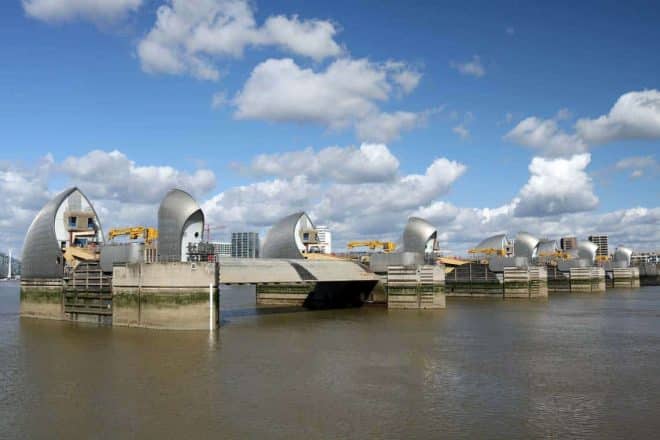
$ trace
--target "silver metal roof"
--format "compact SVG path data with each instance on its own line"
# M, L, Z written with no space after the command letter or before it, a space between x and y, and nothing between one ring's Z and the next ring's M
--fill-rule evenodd
M505 234L499 234L487 238L481 241L474 249L506 249L504 248L510 244Z
M549 256L554 254L559 251L559 248L556 240L542 240L538 242L537 251L537 256Z
M596 252L599 246L589 241L583 240L578 241L578 257L581 259L586 259L592 264L595 262Z
M34 219L27 232L23 248L22 265L22 278L29 279L59 278L63 276L64 260L55 230L56 215L60 207L72 194L77 193L87 201L95 216L99 229L101 241L103 236L100 220L92 205L84 194L76 187L72 187L61 192L48 202L39 212Z
M433 240L433 249L437 249L437 232L436 228L424 219L417 217L410 217L404 229L402 241L402 252L415 252L424 254L427 248L427 244L429 240Z
M633 253L631 249L624 247L618 247L614 253L613 260L616 266L621 267L629 267L630 265L632 253Z
M268 232L264 241L262 251L262 258L269 258L305 259L300 249L302 245L296 231L300 222L308 222L311 227L314 227L308 215L304 212L298 212L283 218L273 225Z
M184 231L188 224L195 222L200 222L204 223L204 215L197 201L188 193L182 190L174 189L168 192L161 202L158 212L158 229L159 233L158 244L158 252L160 261L180 261L182 253L181 245Z
M530 259L536 257L537 245L539 244L539 240L535 237L525 232L519 232L516 237L514 243L514 256L519 257L524 257Z

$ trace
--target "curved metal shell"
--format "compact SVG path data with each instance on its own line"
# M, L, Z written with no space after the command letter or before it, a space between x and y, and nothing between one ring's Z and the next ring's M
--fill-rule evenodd
M537 247L540 241L535 237L525 232L519 232L516 237L514 243L514 256L519 257L524 257L530 259L536 257Z
M23 248L22 265L22 278L29 279L59 278L63 276L64 262L62 250L55 231L56 216L60 208L72 194L78 192L85 200L94 213L99 229L98 241L103 241L103 235L100 221L97 214L89 200L77 187L72 187L61 192L48 202L37 214L27 231Z
M305 224L310 228L314 228L312 221L305 212L297 212L281 219L271 227L267 234L263 244L262 255L263 258L277 258L300 259L304 258L302 251L303 245L299 233L301 227Z
M416 217L409 218L404 230L403 235L402 244L403 252L415 252L423 254L437 250L437 229L424 219Z
M537 250L537 254L539 257L546 256L552 256L556 254L559 250L556 240L542 240L538 242Z
M505 234L501 234L489 237L481 241L474 249L489 249L504 250L508 245L509 247L509 242Z
M578 242L578 257L581 259L586 259L592 264L595 262L596 252L599 246L589 241L582 241L582 240Z
M182 255L188 250L183 248L182 243L184 232L191 224L201 224L201 230L197 232L198 236L194 237L193 241L201 241L201 232L204 226L204 214L196 200L187 192L177 189L173 189L168 192L161 202L158 212L158 228L159 232L158 247L159 260L164 261L179 261L183 260Z
M614 253L613 260L618 266L629 267L630 265L632 253L633 253L631 249L624 247L618 247Z

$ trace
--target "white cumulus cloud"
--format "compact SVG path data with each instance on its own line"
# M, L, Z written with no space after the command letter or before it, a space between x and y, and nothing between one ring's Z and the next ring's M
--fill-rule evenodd
M390 151L386 145L380 144L362 144L359 148L351 147L344 148L335 146L321 149L317 152L310 148L304 150L272 154L262 154L255 157L250 166L250 170L256 175L288 178L303 175L312 181L327 180L342 183L361 183L390 181L394 179L398 173L399 161Z
M269 59L256 66L240 92L234 97L235 115L238 119L258 119L276 122L316 123L334 129L339 129L354 125L361 140L369 142L386 142L396 139L402 130L409 130L423 123L428 112L415 113L411 112L380 113L378 104L387 101L398 87L401 91L400 80L394 79L393 74L399 75L406 70L398 63L377 64L364 59L342 58L334 61L322 71L299 67L293 59L280 59ZM405 89L411 90L408 84Z
M388 143L398 139L403 131L408 131L425 124L428 116L430 112L416 112L398 111L391 113L376 113L368 116L356 123L356 131L359 139L374 142Z
M535 149L548 156L568 156L578 153L586 152L591 145L599 145L616 141L643 140L655 140L660 139L660 91L654 89L650 90L628 92L620 96L607 115L603 115L594 119L584 118L578 119L574 126L574 133L568 133L560 128L558 122L571 118L569 110L561 109L552 119L544 119L536 117L528 117L523 120L504 136L504 139Z
M288 17L281 15L269 16L261 27L257 24L251 2L244 0L172 0L158 8L156 24L139 43L137 49L143 70L150 73L189 74L203 80L216 80L221 76L215 61L220 57L241 57L246 47L273 46L294 54L309 57L318 61L342 54L342 49L334 40L337 30L333 22L313 19L303 21L297 16Z
M551 156L555 156L570 155L587 151L588 147L586 143L576 134L569 134L562 130L555 119L542 119L535 117L527 117L519 123L505 135L504 139L537 150L546 155Z
M620 96L607 115L603 115L595 119L579 119L576 124L576 131L585 141L591 144L602 144L619 140L642 139L660 139L660 90L649 90L630 92Z
M515 209L515 215L523 217L540 217L593 210L598 204L598 198L593 192L592 178L585 171L592 157L588 153L575 155L570 158L561 158L549 159L541 157L535 157L529 166L530 176L529 180L520 191L519 200Z
M192 174L167 166L139 166L122 152L116 150L109 152L98 150L94 150L82 156L72 156L67 158L59 165L59 169L69 178L71 182L83 188L87 196L103 199L110 199L128 202L154 203L160 200L168 190L175 187L183 189L195 194L201 195L215 187L215 175L212 171L204 169L197 170Z

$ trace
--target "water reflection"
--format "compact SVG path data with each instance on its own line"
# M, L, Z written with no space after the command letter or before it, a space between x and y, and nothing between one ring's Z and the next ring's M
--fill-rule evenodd
M0 431L9 438L96 437L177 437L358 438L421 438L652 437L660 427L658 399L660 392L660 288L651 288L594 295L560 295L545 302L449 300L446 311L390 311L380 308L313 311L255 307L254 292L240 289L221 293L223 326L215 332L181 332L102 327L53 321L19 320L17 288L3 285L0 291Z

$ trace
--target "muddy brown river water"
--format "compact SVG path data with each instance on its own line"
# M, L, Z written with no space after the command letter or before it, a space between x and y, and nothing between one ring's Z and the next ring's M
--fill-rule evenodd
M254 307L254 294L248 289L222 293L222 326L218 332L176 332L77 325L73 323L19 319L18 284L4 282L0 284L0 438L328 438L658 438L660 431L660 287L650 287L633 290L608 290L606 294L552 295L548 301L448 299L446 311L391 311L378 307L317 311Z

